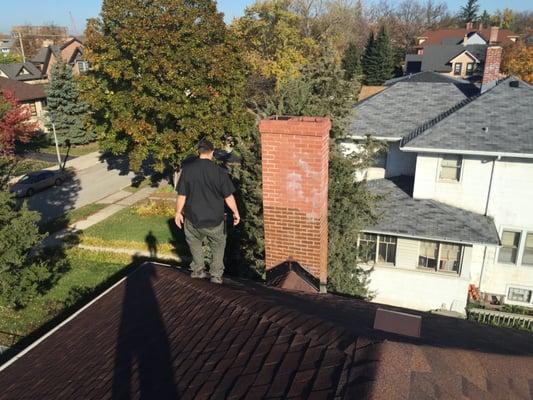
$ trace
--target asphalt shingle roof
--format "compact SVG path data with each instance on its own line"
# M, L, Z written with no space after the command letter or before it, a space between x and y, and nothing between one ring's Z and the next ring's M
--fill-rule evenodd
M15 79L20 81L42 79L42 74L39 70L34 64L30 62L24 63L18 63L4 64L0 64L0 70L10 79ZM17 75L23 67L30 73L28 74Z
M15 96L18 101L22 101L39 100L47 98L45 91L41 85L33 85L22 82L15 80L0 77L0 90L9 90L14 92Z
M459 154L463 151L473 151L494 154L512 155L521 154L533 155L533 87L514 77L509 77L485 93L452 112L446 117L428 124L423 128L413 132L410 136L402 145L407 148L424 149L441 149ZM519 87L511 87L512 81Z
M465 46L461 45L429 45L424 47L424 51L422 58L421 71L450 72L452 67L449 61L466 50L473 55L482 63L484 62L486 54L487 45L469 45Z
M384 84L384 86L392 86L392 85L400 82L413 83L417 82L436 83L451 83L457 86L466 96L470 97L479 94L479 87L467 80L457 78L432 71L426 71L411 74L387 80Z
M385 90L360 102L354 106L350 122L347 131L348 136L357 137L363 137L370 134L375 137L400 138L408 134L423 123L430 120L466 98L465 94L453 83L398 82Z
M415 237L473 244L477 243L499 245L499 237L492 218L455 207L434 200L424 199L413 199L412 194L412 188L413 178L403 176L398 178L373 180L368 182L368 187L373 193L382 195L382 199L378 204L377 211L379 218L377 224L365 227L365 231L404 235Z
M0 373L0 399L177 399L418 399L427 398L474 399L533 398L533 341L528 333L479 325L468 321L380 305L329 294L308 294L278 290L248 281L228 279L222 286L192 279L182 271L146 262L126 279ZM422 316L421 338L402 336L372 329L377 307L401 311Z

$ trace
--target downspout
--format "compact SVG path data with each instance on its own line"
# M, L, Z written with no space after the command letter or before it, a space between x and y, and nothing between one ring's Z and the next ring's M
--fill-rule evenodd
M489 206L490 202L491 192L493 183L493 179L495 167L495 164L496 160L500 160L502 156L497 156L497 157L493 159L492 163L491 172L488 191L487 196L486 205L484 215L487 216ZM483 274L485 267L486 260L487 246L485 246L484 251L481 271L480 274L479 283L478 287L480 292L481 292L481 287Z

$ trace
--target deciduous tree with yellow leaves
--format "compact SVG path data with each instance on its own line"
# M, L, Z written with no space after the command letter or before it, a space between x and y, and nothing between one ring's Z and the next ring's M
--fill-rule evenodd
M530 83L533 83L533 46L527 46L522 43L518 43L504 48L501 68L503 72L509 75L516 75L521 79Z

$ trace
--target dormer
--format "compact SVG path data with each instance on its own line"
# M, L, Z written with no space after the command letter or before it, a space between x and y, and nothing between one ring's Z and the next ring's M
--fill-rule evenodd
M461 43L461 44L465 46L470 45L486 45L487 41L477 32L470 32L469 34L465 34L465 35Z

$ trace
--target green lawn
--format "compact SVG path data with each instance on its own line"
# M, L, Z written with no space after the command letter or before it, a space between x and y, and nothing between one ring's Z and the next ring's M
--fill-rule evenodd
M127 208L115 214L103 221L85 230L81 238L82 243L103 246L109 245L113 247L126 247L130 248L143 249L147 248L146 239L151 231L156 240L158 245L158 249L164 252L175 252L179 255L183 255L188 253L188 248L185 242L182 230L177 229L172 215L158 215L142 216L135 212L133 208Z
M58 164L48 162L30 159L19 159L14 165L14 167L10 175L14 177L26 174L30 172L36 171L53 166Z
M76 209L72 210L68 212L62 216L46 222L41 224L40 228L41 232L53 233L65 228L69 226L68 225L84 219L109 205L105 204L93 203Z
M81 145L73 145L70 149L69 156L81 156L93 152L99 151L98 142L92 142L87 144ZM40 148L36 151L42 152L40 153L56 154L56 150L55 145L49 145ZM59 150L62 155L66 154L67 150L66 146L60 146Z
M27 336L64 312L70 307L79 306L79 302L85 302L104 287L113 284L109 280L116 280L121 276L116 276L127 267L132 265L131 256L91 252L73 248L67 251L66 257L70 267L59 279L51 289L46 293L33 299L27 307L19 310L14 310L4 306L0 302L0 345L11 346L13 337L9 333L15 334L21 337Z
M125 188L123 190L133 193L134 193L142 189L150 186L151 184L150 179L149 179L146 178L141 181Z

